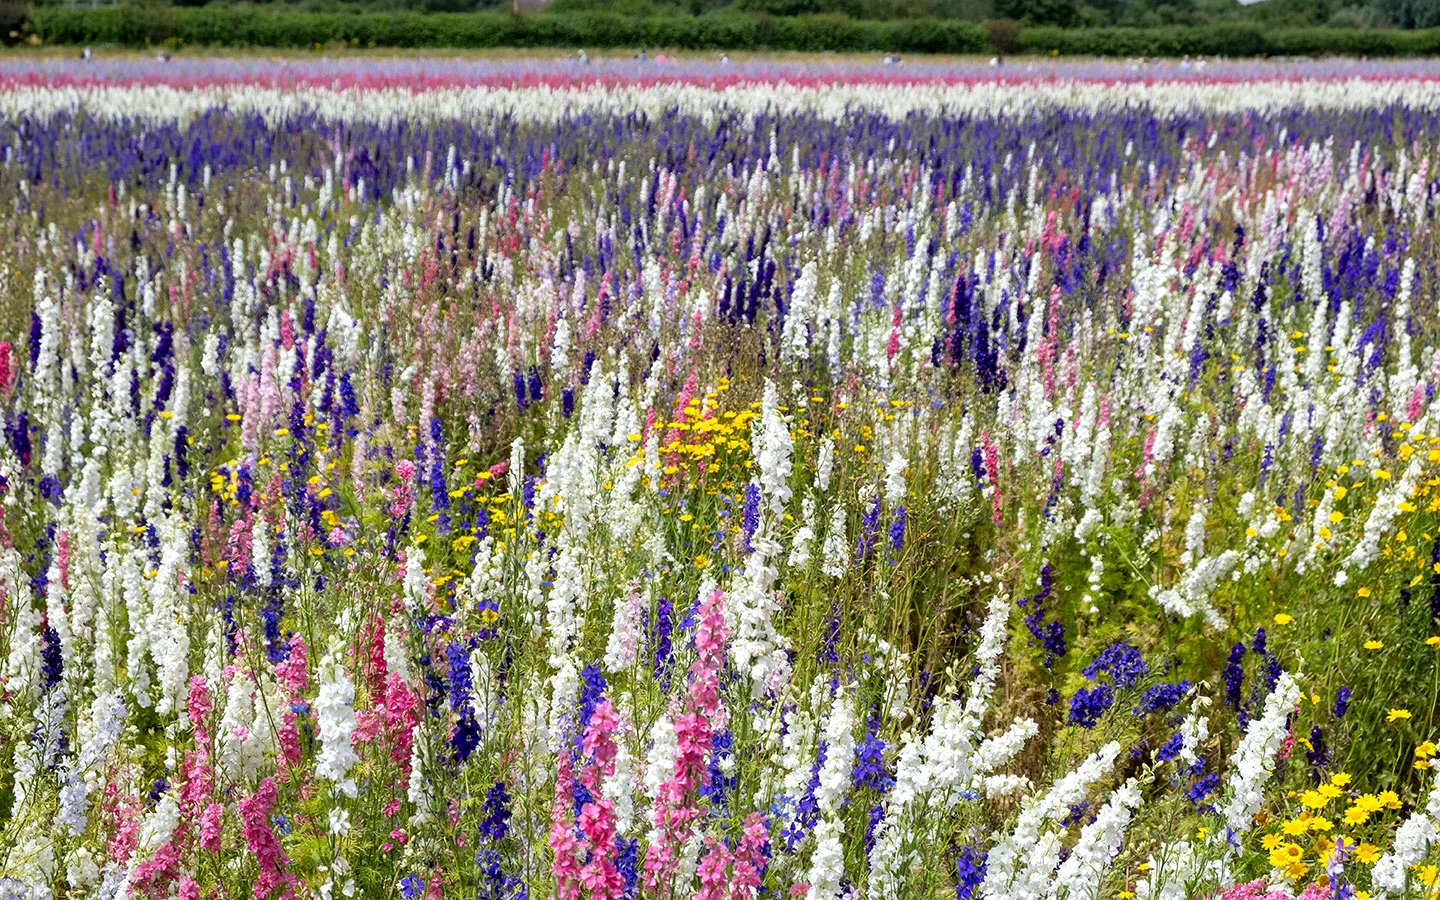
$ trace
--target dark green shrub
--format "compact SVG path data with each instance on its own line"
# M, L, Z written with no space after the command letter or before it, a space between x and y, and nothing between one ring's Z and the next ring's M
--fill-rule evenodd
M145 46L169 43L204 46L305 47L341 42L358 46L487 48L500 47L677 48L695 50L775 50L892 53L1030 53L1121 57L1201 55L1326 55L1412 56L1440 53L1440 29L1417 31L1276 27L1237 22L1190 26L1071 28L989 22L984 26L957 20L918 19L885 21L851 19L840 15L773 16L723 12L694 16L625 16L596 10L514 17L507 12L447 13L386 12L326 13L258 8L120 5L96 10L48 6L30 10L28 28L52 44Z
M0 0L0 44L10 44L18 42L23 36L28 26L30 10L26 4L9 0Z
M1117 57L1240 56L1314 56L1333 55L1412 56L1434 54L1440 46L1440 28L1425 31L1367 30L1319 27L1266 27L1256 24L1232 22L1203 25L1146 28L1124 27L1065 29L1049 27L1026 27L1020 32L1017 49L1021 52Z
M1000 53L1007 54L1014 52L1018 45L1021 28L1021 23L1013 19L991 19L984 23L987 40L991 48Z

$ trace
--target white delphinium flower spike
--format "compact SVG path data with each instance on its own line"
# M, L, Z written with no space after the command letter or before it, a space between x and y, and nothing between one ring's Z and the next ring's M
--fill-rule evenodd
M330 649L322 661L319 674L320 687L315 706L322 745L316 761L316 774L334 783L340 792L352 798L358 795L357 783L350 776L350 769L360 761L352 746L352 738L357 726L354 708L355 687L344 671L339 647Z

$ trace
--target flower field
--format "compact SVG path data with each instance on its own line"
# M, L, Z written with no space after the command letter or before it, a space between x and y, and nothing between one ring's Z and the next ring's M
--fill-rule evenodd
M62 60L0 59L0 898L707 900L1436 898L1440 884L1440 396L1440 62L1318 62L1137 66L1103 62L870 64L841 59L631 62L560 59Z

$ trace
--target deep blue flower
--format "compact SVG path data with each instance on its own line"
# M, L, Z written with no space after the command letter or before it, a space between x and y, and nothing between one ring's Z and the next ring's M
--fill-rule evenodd
M1222 679L1225 685L1225 703L1235 710L1239 710L1241 699L1241 688L1243 677L1242 661L1247 649L1243 643L1236 643L1231 649L1226 667L1222 670Z
M616 837L616 846L619 851L615 864L617 869L623 880L623 888L622 897L626 900L634 900L638 895L638 873L639 867L638 838Z
M473 687L472 676L469 653L471 649L463 643L453 642L447 646L446 651L449 668L449 702L452 710L459 710L467 706Z
M261 610L261 617L266 643L268 659L273 663L281 663L289 658L288 632L283 632L280 625L283 614L283 593L278 587L272 587L267 593L267 603ZM272 583L278 586L283 583L283 577L277 577L276 570L281 557L277 546L277 553L273 560L277 565L272 565ZM256 564L263 564L257 560Z
M1156 760L1162 762L1167 762L1176 758L1183 747L1183 735L1176 731L1156 753Z
M1078 725L1087 729L1093 728L1103 713L1113 705L1114 699L1113 689L1109 683L1102 683L1092 689L1088 688L1079 688L1071 699L1067 724Z
M584 668L581 673L582 685L580 703L579 732L583 734L595 709L602 699L607 688L607 683L598 665L593 663ZM577 734L577 745L580 738Z
M40 480L37 487L41 497L55 506L59 506L63 496L63 487L59 478L52 474L45 474Z
M819 816L819 809L816 795L819 785L819 776L825 762L829 748L828 742L821 741L816 759L811 769L810 776L805 793L796 804L795 814L791 821L781 832L786 844L787 852L792 852L814 826Z
M347 372L340 377L340 396L344 415L348 418L359 414L359 407L351 379L350 373Z
M965 845L957 860L957 875L956 900L976 900L979 889L985 878L987 867L987 854L979 851L969 845Z
M1022 608L1028 608L1029 612L1025 617L1025 623L1036 641L1040 642L1046 653L1044 664L1049 669L1066 651L1066 644L1064 622L1058 617L1052 621L1047 620L1044 604L1051 596L1053 589L1053 573L1051 567L1047 562L1040 571L1040 589L1036 594L1022 598L1016 604Z
M730 774L727 775L721 765L722 759L732 755L733 737L730 731L727 729L715 735L707 768L708 776L707 782L700 787L699 793L717 807L724 804L728 793L734 790L737 783L738 771L732 764Z
M1186 794L1188 799L1198 807L1202 804L1205 800L1219 785L1219 774L1211 773L1200 779L1188 788Z
M31 460L32 450L28 412L23 409L16 414L12 423L7 426L7 434L13 451L22 464L28 466Z
M478 722L473 712L467 709L456 722L449 737L448 742L458 761L464 763L478 746L482 737L482 733Z
M1255 654L1264 656L1267 652L1267 635L1264 627L1258 627L1251 648Z
M861 532L857 538L855 553L857 563L862 562L874 548L881 509L880 499L877 495L872 497L871 503L862 514L862 525Z
M1185 679L1178 682L1161 682L1150 687L1142 694L1139 704L1134 707L1134 712L1138 715L1159 712L1167 712L1177 704L1191 688L1191 684Z
M1060 822L1061 828L1068 828L1077 823L1093 821L1095 809L1088 800L1084 800L1072 805L1064 818Z
M52 626L47 625L43 633L44 641L42 645L42 675L44 686L47 691L59 684L62 678L63 670L63 658L58 634Z
M742 535L745 549L747 553L754 553L754 547L751 543L759 524L759 508L761 497L761 493L758 485L752 481L745 486L745 500L742 515Z
M504 781L495 783L488 791L483 809L485 815L481 822L479 830L482 836L492 841L501 841L508 835L508 826L511 815L509 807L511 800Z
M873 717L868 724L864 739L857 745L854 752L856 758L852 774L852 783L857 787L868 787L883 793L889 790L894 782L887 769L884 757L885 742L876 734L878 723Z
M889 534L891 551L896 554L903 549L907 519L907 513L904 505L899 505L893 516ZM892 557L891 564L897 564Z
M1147 668L1140 651L1125 641L1119 641L1106 648L1082 671L1086 678L1093 681L1103 672L1110 674L1115 683L1124 687L1132 687L1146 672Z
M663 595L657 602L655 626L652 639L653 667L653 674L660 683L662 690L668 693L670 681L672 650L671 636L673 628L673 604Z
M867 826L864 839L865 841L865 850L867 855L873 850L875 838L874 831L883 818L884 811L884 807L883 803L876 803L869 811Z

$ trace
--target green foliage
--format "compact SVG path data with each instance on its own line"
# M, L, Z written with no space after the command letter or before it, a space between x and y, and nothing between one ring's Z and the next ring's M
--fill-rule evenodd
M1075 24L1079 12L1076 0L998 0L996 7L997 13L1010 18L1020 20L1028 24L1068 27Z
M694 50L783 50L813 52L963 53L1003 52L1123 57L1201 55L1322 55L1413 56L1440 53L1440 28L1413 31L1332 27L1294 27L1287 13L1306 4L1327 15L1331 0L1278 0L1275 26L1238 22L1150 27L1063 27L1083 17L1072 0L1001 0L1000 6L1027 23L1018 29L1001 21L982 25L955 19L864 20L834 14L783 16L722 12L699 15L630 15L593 11L562 11L518 18L506 12L452 13L380 12L304 12L279 8L189 7L129 4L101 9L38 7L30 11L29 30L51 44L300 47L340 43L363 47L423 48L578 47L592 48L661 47ZM811 0L740 0L804 4ZM1164 5L1178 11L1186 0Z
M1069 27L1156 27L1238 23L1260 24L1267 27L1418 28L1440 27L1440 0L1266 0L1242 5L1241 0L549 0L522 0L521 9L528 14L543 6L548 14L585 12L627 17L678 17L756 14L786 17L829 15L865 20L912 20L957 19L977 23L996 18L1013 18L1030 24ZM301 12L357 15L363 13L510 12L511 0L122 0L122 3L157 6L241 8L269 12ZM31 0L35 6L74 8L76 0ZM0 0L22 10L31 4L23 0Z
M977 53L988 49L981 26L956 20L863 21L837 16L771 17L730 13L695 16L628 16L598 12L564 12L518 17L503 13L319 13L229 7L145 7L126 5L99 9L37 8L30 19L34 32L47 42L69 44L155 45L170 42L188 45L302 47L339 42L360 46L485 48L506 47L670 47L695 50L730 49L829 51Z
M1440 27L1440 3L1435 0L1380 0L1377 4L1381 11L1397 25L1409 28L1429 28Z
M1390 29L1369 30L1325 27L1271 27L1242 23L1219 23L1199 26L1078 28L1030 27L1021 30L1017 48L1020 52L1121 57L1203 55L1254 56L1343 55L1390 56L1415 56L1440 53L1440 29L1405 31Z
M995 51L1002 54L1014 52L1018 44L1021 26L1018 21L1011 19L992 19L985 23L988 42Z
M30 10L25 4L8 0L0 0L0 45L14 43L20 39L25 31Z

